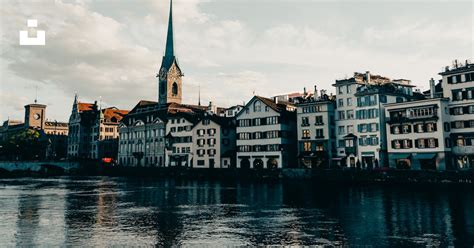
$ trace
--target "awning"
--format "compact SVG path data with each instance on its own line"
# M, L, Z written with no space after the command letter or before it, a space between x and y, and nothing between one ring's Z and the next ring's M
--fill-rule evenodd
M407 159L412 155L409 153L391 153L390 155L389 153L389 158L392 159Z
M431 159L435 158L437 154L435 153L419 153L414 157L417 159Z

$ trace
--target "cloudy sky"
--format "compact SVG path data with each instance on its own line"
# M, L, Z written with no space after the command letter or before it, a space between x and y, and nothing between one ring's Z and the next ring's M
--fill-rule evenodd
M356 71L380 74L393 78L408 78L425 90L430 77L439 78L438 72L455 59L473 59L474 28L473 21L474 8L472 1L382 1L246 0L174 0L175 46L177 55L184 74L184 103L197 103L199 84L203 102L213 101L221 106L240 104L255 94L267 96L288 92L302 91L303 87L313 88L315 84L334 93L331 85L334 80L350 76ZM114 106L130 110L140 99L157 100L156 74L163 56L169 3L168 0L24 0L0 0L0 119L23 119L23 106L33 101L37 92L39 102L48 105L47 118L67 121L75 92L82 102L102 99L103 106ZM18 46L18 31L27 29L25 21L29 19L38 19L39 29L46 30L46 46Z

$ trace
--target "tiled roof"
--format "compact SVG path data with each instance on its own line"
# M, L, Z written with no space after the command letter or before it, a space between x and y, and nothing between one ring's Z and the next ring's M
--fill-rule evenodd
M78 103L77 106L79 112L89 111L93 110L93 108L94 104L90 103Z
M104 118L106 122L110 122L117 123L121 121L124 117L124 116L128 114L130 112L127 110L122 110L115 108L108 108L103 110Z

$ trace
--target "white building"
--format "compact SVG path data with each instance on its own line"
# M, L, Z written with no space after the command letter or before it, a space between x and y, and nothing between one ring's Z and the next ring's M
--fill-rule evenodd
M192 114L184 113L179 113L168 116L168 121L166 127L166 163L166 167L192 167L193 149L193 127L198 121L197 117Z
M390 80L389 78L377 75L372 75L368 72L364 73L354 73L354 76L348 79L336 80L335 84L337 97L336 124L337 148L338 158L341 166L354 167L371 168L379 166L387 166L387 152L385 126L385 114L383 104L388 103L402 102L421 97L413 93L412 86L409 80Z
M295 106L286 102L279 102L277 97L273 100L259 96L254 96L246 105L242 111L236 116L237 124L237 168L282 168L296 166L296 117Z
M319 168L326 168L331 167L333 158L336 156L335 118L335 99L325 94L318 96L315 90L316 94L297 104L297 126L298 148L298 160L300 164L300 167Z
M451 127L451 138L453 145L452 149L455 168L464 169L474 168L474 65L468 61L462 63L455 61L451 67L447 66L443 72L439 73L442 77L443 96L450 98L449 108Z
M235 148L236 144L235 127L235 122L233 118L220 117L213 115L206 115L199 120L193 129L193 144L192 148L193 162L193 168L235 168Z
M450 127L448 109L449 98L435 98L401 103L393 103L385 105L385 114L387 118L386 128L388 148L389 164L391 168L403 169L426 170L444 170L451 167L451 141L449 137L449 131Z

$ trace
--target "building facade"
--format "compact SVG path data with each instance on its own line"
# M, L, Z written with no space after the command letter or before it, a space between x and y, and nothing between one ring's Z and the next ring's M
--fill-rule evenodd
M435 98L408 102L385 104L385 114L387 118L386 128L388 148L389 164L391 168L420 170L444 170L452 168L451 149L452 143L449 136L450 124L448 110L449 98Z
M237 168L279 168L296 167L296 107L290 103L284 102L279 102L277 97L273 100L259 96L254 96L236 117L237 125L236 131L237 135Z
M193 128L193 144L192 148L193 160L193 168L235 168L235 152L236 145L235 122L233 118L219 117L212 115L204 115Z
M386 77L370 74L370 71L365 73L354 73L354 76L348 79L336 80L335 84L337 97L336 124L337 148L337 153L340 166L348 167L369 168L388 166L387 147L385 128L385 117L384 104L388 103L403 102L423 97L414 93L409 80L400 79L398 80L392 80Z
M333 158L337 156L336 148L335 125L335 99L325 94L318 96L316 90L314 95L297 104L297 126L298 148L298 160L300 167L313 168L330 168L333 164Z
M118 147L118 127L120 122L128 112L127 110L121 110L114 107L102 109L98 106L97 102L91 103L80 103L76 94L69 120L69 133L67 145L67 150L68 158L73 159L90 159L97 160L105 158L117 159Z
M447 66L444 71L439 73L442 77L443 96L450 98L449 106L450 122L450 135L453 146L452 149L454 167L458 169L470 169L474 168L474 64L467 61L461 63L456 60L452 66Z

